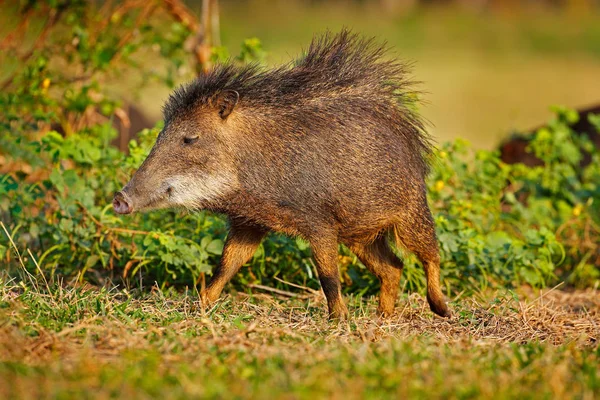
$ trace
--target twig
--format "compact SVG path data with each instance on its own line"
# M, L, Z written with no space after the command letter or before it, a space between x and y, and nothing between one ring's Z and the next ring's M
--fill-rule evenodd
M533 306L534 304L543 298L547 295L555 290L564 284L564 281L563 281L559 283L558 284L548 291L542 294L532 301L524 311L525 312L529 311Z
M50 15L41 33L36 40L33 46L25 53L21 56L19 58L20 61L24 61L32 55L36 49L38 49L45 40L49 33L51 28L55 25L63 11L60 7L57 9L53 9L50 11ZM0 86L0 88L3 92L12 82L15 74L11 74Z
M207 73L211 67L210 56L213 43L213 30L211 25L215 18L218 20L218 16L212 17L213 14L218 12L216 0L203 0L202 3L201 23L196 32L195 43L193 50L197 63L197 73Z
M98 40L98 36L103 34L107 26L113 19L115 17L124 15L132 9L140 7L146 3L146 1L131 1L127 0L123 2L118 6L111 10L112 6L112 0L108 0L101 8L97 14L101 16L100 22L94 26L95 30L90 37L90 43L96 44ZM109 15L104 15L106 13Z
M129 29L127 33L123 36L117 45L117 49L119 49L115 55L110 62L113 63L117 62L121 57L123 53L120 51L131 38L133 35L135 30L140 26L142 22L146 21L148 18L154 11L157 5L153 3L149 3L141 12L136 19L135 23L133 28Z
M164 0L165 7L170 14L181 23L189 30L193 32L197 31L199 26L197 18L193 14L180 0Z
M96 224L98 228L105 229L109 232L113 232L130 234L137 235L148 235L154 232L147 231L135 230L123 228L114 228L108 227L101 222L96 219L85 207L82 203L78 201L78 204L83 212Z
M30 18L34 11L34 7L29 7L16 28L12 32L8 33L6 37L0 43L0 49L4 50L8 48L8 44L18 36L23 36L24 32L27 28L29 26Z
M250 288L254 288L270 292L284 296L288 297L307 298L311 297L312 296L304 295L287 291L278 289L263 285L257 284L250 284L248 285Z
M50 287L46 278L37 261L32 253L28 247L27 251L29 255L34 263L38 271L42 277L49 295L53 300L52 291L51 293Z
M311 288L296 284L289 282L275 276L274 279L275 279L287 285L300 289L304 290L314 295L322 293L320 291L312 289Z
M124 152L126 151L128 144L130 133L131 121L126 111L119 107L115 109L114 114L121 122L123 128L119 136L119 149Z
M4 231L17 256L18 259L24 271L30 280L31 284L35 287L37 286L34 280L33 276L27 269L18 248L14 242L6 227L2 221L0 221L0 225Z
M137 230L128 229L124 228L107 228L108 231L115 232L131 234L136 235L147 235L153 233L153 232Z

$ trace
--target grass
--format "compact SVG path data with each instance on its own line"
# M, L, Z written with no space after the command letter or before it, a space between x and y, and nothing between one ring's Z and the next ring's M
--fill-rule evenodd
M454 316L450 321L434 317L419 294L402 295L393 318L382 320L374 316L376 303L373 299L349 298L352 319L339 325L326 320L324 300L319 293L291 299L257 293L228 295L208 311L199 306L196 293L164 293L157 290L133 291L82 286L48 286L32 277L27 283L3 276L0 282L0 398L270 398L299 399L319 397L332 398L490 398L593 398L600 395L600 346L600 297L595 290L567 293L556 290L535 293L525 290L461 299L452 303Z

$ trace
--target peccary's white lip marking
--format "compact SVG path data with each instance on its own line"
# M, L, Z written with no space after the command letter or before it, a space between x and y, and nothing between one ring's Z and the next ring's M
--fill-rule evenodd
M208 174L199 176L187 175L177 175L166 180L164 184L168 187L169 193L167 201L172 204L188 208L203 208L208 203L216 201L232 191L236 181L232 173L226 171L222 171L214 175Z

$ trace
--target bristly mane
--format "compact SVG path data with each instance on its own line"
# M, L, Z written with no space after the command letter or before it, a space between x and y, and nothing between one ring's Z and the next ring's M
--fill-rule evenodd
M336 34L326 33L313 39L307 52L297 60L274 69L266 70L255 64L241 66L230 63L216 65L211 71L180 87L170 96L163 109L164 117L166 122L199 106L207 104L212 97L225 90L236 90L240 95L239 106L286 108L290 106L297 107L307 101L336 97L340 101L352 102L352 98L359 97L372 103L372 107L384 110L387 116L396 120L409 145L425 157L431 153L432 146L421 119L412 109L415 100L411 86L412 82L407 78L408 66L398 61L390 61L383 59L387 52L387 44L378 44L372 38L366 39L347 30L343 30Z

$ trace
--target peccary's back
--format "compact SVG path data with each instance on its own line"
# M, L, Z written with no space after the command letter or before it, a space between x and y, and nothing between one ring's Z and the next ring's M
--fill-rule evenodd
M238 150L241 155L239 164L240 182L251 195L264 203L292 208L298 212L332 214L341 220L393 212L402 208L404 203L423 194L426 168L422 155L411 140L405 140L417 130L407 122L403 125L397 125L398 118L391 118L380 110L391 110L371 102L362 104L356 99L349 98L344 101L328 102L324 99L314 106L281 110L276 122L263 120L254 128L254 134L241 142Z

